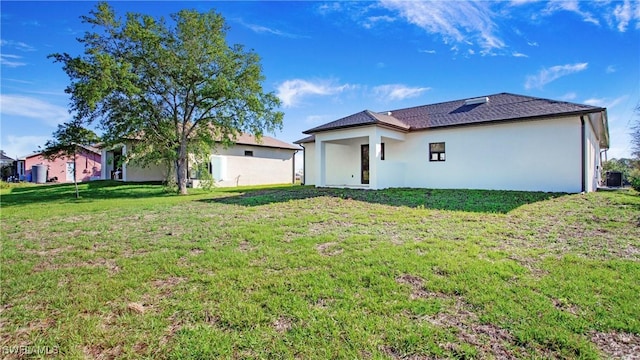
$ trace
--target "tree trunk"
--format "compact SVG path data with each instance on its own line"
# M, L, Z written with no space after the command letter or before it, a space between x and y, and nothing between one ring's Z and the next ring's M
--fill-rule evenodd
M176 171L177 173L177 179L178 191L180 195L184 195L188 194L187 187L187 176L188 178L187 169L187 164L188 158L186 142L182 142L178 150L178 158L176 163L177 167Z

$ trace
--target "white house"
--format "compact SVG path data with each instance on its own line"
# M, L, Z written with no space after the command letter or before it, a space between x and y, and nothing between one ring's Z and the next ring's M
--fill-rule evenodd
M250 134L241 134L236 140L233 146L225 148L220 144L211 155L208 168L217 186L222 187L256 185L283 184L295 182L295 154L302 148L264 135L258 140ZM166 179L168 171L166 166L158 165L142 166L132 161L125 161L127 153L127 144L123 144L114 148L103 150L102 178L136 182L145 181L162 181ZM200 183L197 172L190 169L189 174L192 187L198 187Z
M609 138L606 108L597 107L506 93L408 108L379 113L366 110L305 131L309 136L296 142L304 147L304 183L318 187L341 187L379 189L393 187L483 189L570 192L595 191L598 187L602 152L609 148Z

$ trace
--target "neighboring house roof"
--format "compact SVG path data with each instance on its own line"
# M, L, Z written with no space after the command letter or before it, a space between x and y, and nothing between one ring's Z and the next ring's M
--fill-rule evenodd
M236 138L235 143L237 144L259 146L284 149L297 150L302 150L297 146L293 145L268 136L261 136L259 140L254 136L250 134L244 133Z
M246 133L242 133L233 141L235 144L248 145L267 147L274 148L296 150L301 150L301 148L297 146L290 144L268 136L261 136L259 141L255 136L251 134ZM139 140L140 136L127 139L130 140ZM100 144L100 148L104 146L104 144Z
M84 145L79 145L77 146L81 147L90 152L97 153L95 154L101 155L101 151L97 147ZM18 158L18 160L25 160L32 157L41 155L44 151L37 151L39 152L34 152L30 154Z
M8 156L3 153L0 153L0 163L10 163L16 160Z
M308 130L302 133L309 134L325 131L351 127L378 124L385 125L411 131L441 127L456 126L500 121L519 120L546 117L577 115L605 111L604 108L566 102L506 93L501 93L472 99L464 99L409 108L393 110L389 112L377 113L366 111L352 115ZM306 138L295 142L300 143L311 142Z

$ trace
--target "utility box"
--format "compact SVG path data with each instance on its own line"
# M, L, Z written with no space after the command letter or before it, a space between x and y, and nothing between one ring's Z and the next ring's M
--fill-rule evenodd
M606 174L606 186L609 187L622 187L622 173L617 171L608 171Z

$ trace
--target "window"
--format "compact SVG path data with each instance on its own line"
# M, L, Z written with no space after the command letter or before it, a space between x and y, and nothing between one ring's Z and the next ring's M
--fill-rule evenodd
M385 143L381 143L381 160L385 160Z
M249 150L245 150L244 152L244 156L253 156L253 151Z
M438 143L430 143L429 146L429 161L445 161L445 144L444 142L440 142Z

